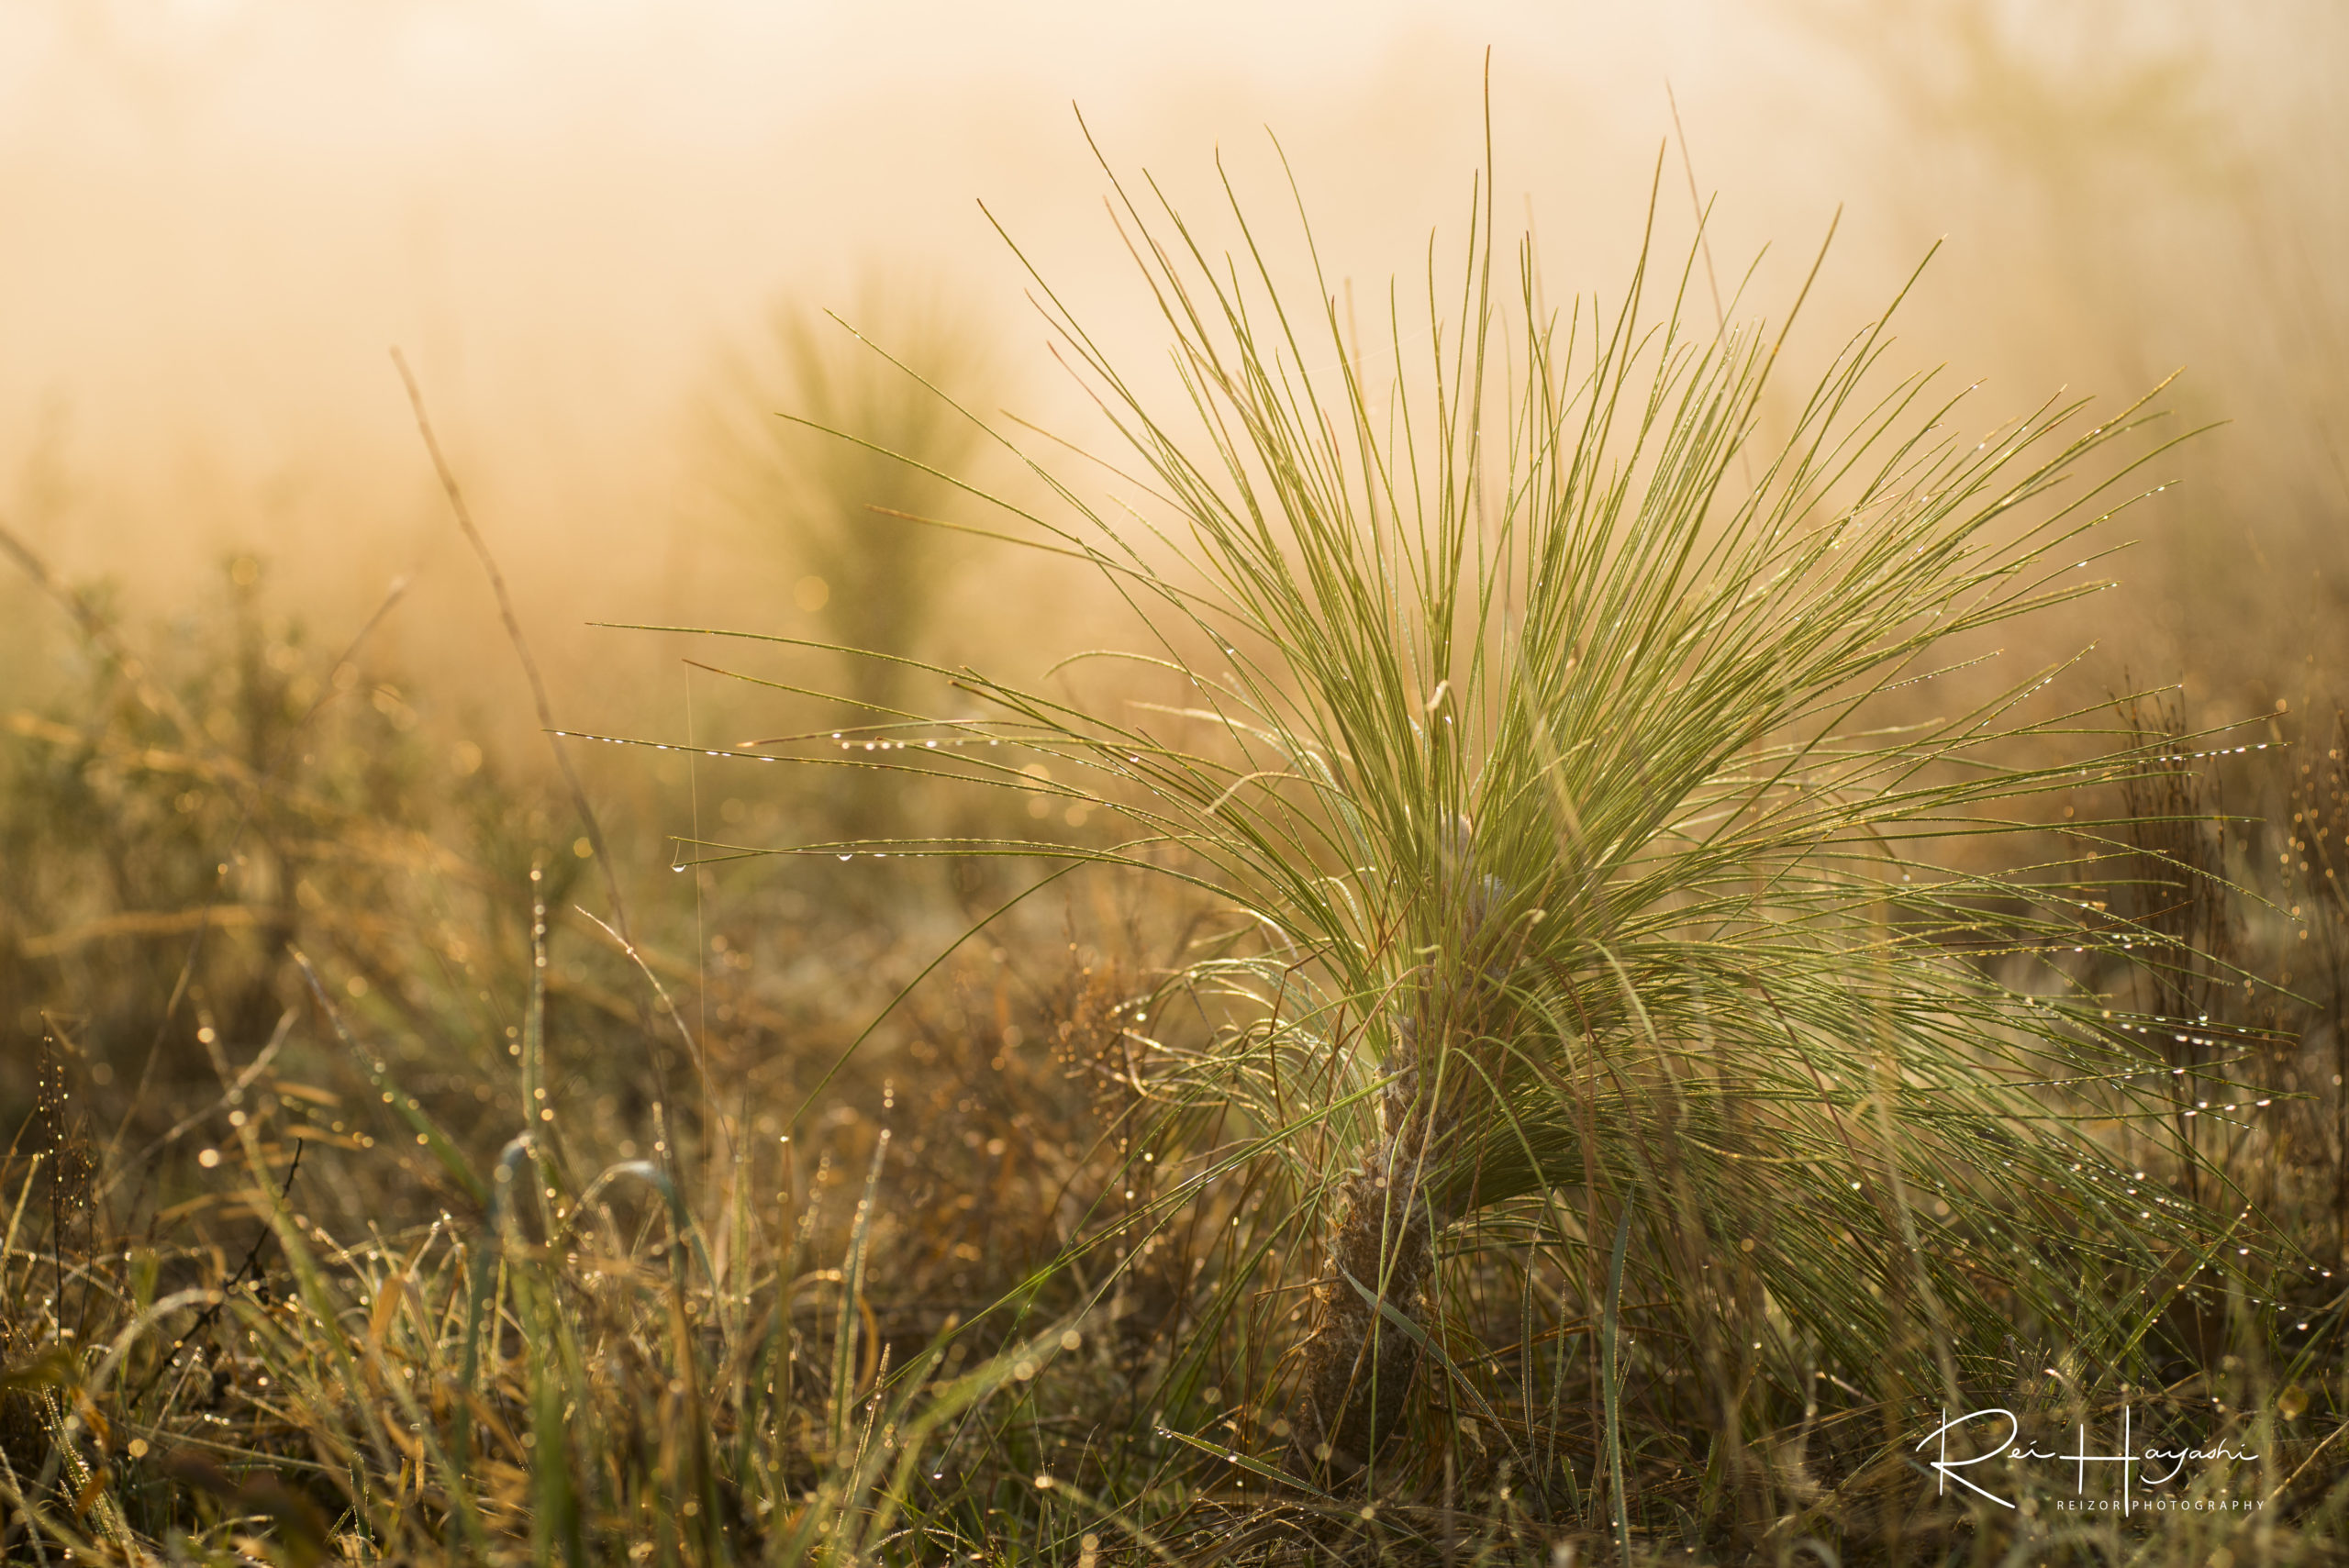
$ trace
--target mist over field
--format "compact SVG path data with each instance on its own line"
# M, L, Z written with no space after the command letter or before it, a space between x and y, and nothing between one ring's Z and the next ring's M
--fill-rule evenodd
M1261 215L1287 202L1267 127L1288 153L1327 267L1372 301L1424 277L1430 235L1464 211L1480 158L1480 77L1488 47L1501 213L1534 224L1552 299L1620 285L1676 101L1688 139L1664 155L1659 229L1675 254L1689 231L1688 172L1718 204L1711 256L1731 284L1767 243L1748 310L1782 312L1839 204L1844 218L1801 345L1820 356L1946 237L1900 328L1913 351L1973 382L1984 427L2064 388L2123 401L2177 368L2182 417L2234 421L2172 464L2188 486L2140 514L2122 620L2140 660L2201 664L2253 603L2292 623L2333 602L2324 521L2343 501L2332 358L2343 339L2343 111L2338 14L2315 5L2220 15L2187 6L2091 5L2053 19L2029 6L1976 4L1554 6L1022 7L453 5L20 5L1 18L0 491L9 520L74 575L111 577L160 609L228 549L258 550L324 623L355 621L396 573L420 576L404 619L439 644L488 631L484 605L434 490L385 350L409 354L472 498L556 662L624 673L636 653L577 628L586 618L787 626L793 570L714 497L710 406L743 406L718 366L757 345L775 306L887 317L892 299L935 304L986 342L985 397L1100 450L1109 439L1050 352L1018 261L979 209L982 201L1105 344L1147 374L1164 360L1073 107L1121 175L1149 170L1188 212L1211 216L1216 153ZM985 597L953 606L958 636L1003 638Z

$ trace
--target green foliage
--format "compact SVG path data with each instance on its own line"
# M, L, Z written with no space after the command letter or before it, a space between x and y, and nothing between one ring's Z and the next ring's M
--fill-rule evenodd
M1629 1213L1642 1236L1623 1287L1644 1333L1676 1345L1703 1372L1717 1435L1702 1515L1763 1507L1771 1483L1742 1458L1746 1438L1813 1406L1823 1368L1865 1380L1886 1407L1920 1413L1998 1373L2019 1323L2050 1329L2105 1378L2144 1375L2146 1281L2233 1264L2233 1226L2181 1197L2138 1206L2141 1176L2082 1125L2159 1127L2166 1065L2082 978L2098 961L2160 937L1998 862L1983 844L2035 795L2121 780L2149 764L2144 744L2043 695L2060 669L1985 687L1975 658L1987 631L2093 593L2094 528L2130 497L2117 486L2155 451L2145 403L2084 428L2084 405L2053 406L1978 436L1961 433L1962 400L1887 371L1888 316L1843 343L1817 382L1774 404L1787 328L1691 324L1686 262L1658 307L1645 252L1617 308L1546 313L1531 246L1520 248L1513 317L1497 297L1489 211L1480 203L1452 292L1431 269L1423 324L1390 309L1376 385L1325 278L1283 284L1235 200L1236 257L1217 258L1179 214L1122 208L1173 338L1188 408L1156 409L1064 315L1055 321L1146 473L1123 515L1056 484L1077 525L1021 514L1099 565L1149 634L1134 661L1181 695L1132 718L960 672L953 684L997 706L1000 722L897 726L894 766L1045 792L1129 822L1134 837L1063 850L1076 859L1169 870L1228 906L1233 933L1164 982L1145 1017L1186 995L1214 1024L1190 1041L1152 1030L1147 1141L1161 1198L1086 1240L1123 1247L1195 1220L1214 1184L1242 1179L1260 1195L1212 1281L1220 1299L1171 1355L1165 1387L1245 1368L1244 1430L1297 1439L1304 1473L1348 1481L1395 1438L1404 1394L1423 1363L1454 1385L1422 1402L1419 1465L1448 1446L1428 1429L1438 1407L1494 1415L1510 1471L1545 1491L1592 1454L1569 1434L1567 1323L1596 1320L1605 1239ZM1501 1281L1527 1346L1508 1367L1482 1349ZM1309 1248L1324 1255L1302 1344L1292 1307Z

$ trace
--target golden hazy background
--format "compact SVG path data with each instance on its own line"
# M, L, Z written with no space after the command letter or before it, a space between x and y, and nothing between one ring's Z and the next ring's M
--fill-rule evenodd
M2188 678L2221 708L2299 704L2338 670L2349 479L2341 453L2349 18L2322 3L2217 8L2156 0L2053 7L1978 0L1772 0L1757 4L972 6L381 0L25 0L0 13L0 515L78 582L111 582L128 615L166 617L216 590L226 553L264 557L272 593L333 642L405 574L415 585L382 635L423 685L461 673L466 700L508 709L520 694L480 578L437 493L387 350L403 347L551 673L557 710L584 728L675 727L675 651L590 621L680 621L823 635L782 518L763 526L733 503L725 430L764 417L757 377L775 312L837 310L917 361L950 339L969 351L971 395L1105 449L1108 436L1055 359L997 218L1074 310L1128 363L1163 363L1159 337L1073 106L1121 175L1148 169L1187 211L1213 215L1218 153L1260 219L1288 221L1275 131L1304 192L1324 262L1370 296L1423 276L1432 232L1452 260L1478 164L1487 49L1500 210L1539 232L1552 297L1620 284L1663 153L1661 232L1685 245L1695 183L1718 198L1712 247L1726 283L1767 242L1751 305L1780 312L1840 206L1843 217L1805 342L1821 356L1946 239L1903 320L1903 352L1986 384L1971 407L1985 428L2065 388L2118 405L2177 368L2180 419L2232 422L2158 466L2183 484L2131 515L2127 584L2071 628L2145 679ZM967 658L1075 636L1067 584L988 550L964 554L925 613L933 651ZM15 581L0 586L0 617L49 616ZM7 637L23 675L46 644Z

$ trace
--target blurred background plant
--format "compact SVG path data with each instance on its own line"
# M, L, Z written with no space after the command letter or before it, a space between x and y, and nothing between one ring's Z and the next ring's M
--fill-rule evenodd
M712 481L751 550L771 552L784 567L789 600L832 644L867 655L845 658L833 685L847 701L844 722L860 726L884 719L900 706L906 684L900 660L937 653L941 605L966 549L959 537L934 525L962 484L985 482L973 462L990 443L977 417L992 417L999 405L1000 357L980 312L952 304L941 289L888 284L870 275L851 306L833 314L786 297L771 306L762 337L727 360L710 401L715 450Z

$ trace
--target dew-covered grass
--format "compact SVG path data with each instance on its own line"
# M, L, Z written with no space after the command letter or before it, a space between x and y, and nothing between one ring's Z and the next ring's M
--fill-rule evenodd
M1533 246L1500 237L1480 180L1470 222L1364 333L1314 258L1285 270L1238 204L1211 235L1128 180L1119 214L1174 346L1174 401L1130 381L1036 280L1049 318L1127 445L1086 458L930 389L1028 488L963 487L944 523L1086 562L1131 617L1128 644L1033 680L745 631L698 641L715 706L663 735L555 734L560 773L403 684L361 628L321 640L242 558L170 629L134 627L12 541L53 607L72 684L4 718L0 953L15 1136L0 1169L0 1555L10 1561L795 1562L2331 1562L2341 1554L2342 1309L2349 1266L2347 722L2327 708L2210 727L2164 689L2115 695L1995 657L2008 627L2085 624L2121 509L2162 483L2159 400L1990 415L1887 361L1890 315L1835 345L1689 288L1703 253L1649 246L1627 287L1551 307ZM2053 1461L1970 1491L1928 1468L1951 1415L1997 1408L2036 1440L2194 1451L2132 1493ZM670 759L690 764L689 827L616 780ZM682 876L623 874L616 849L665 833ZM863 457L944 438L841 428Z

